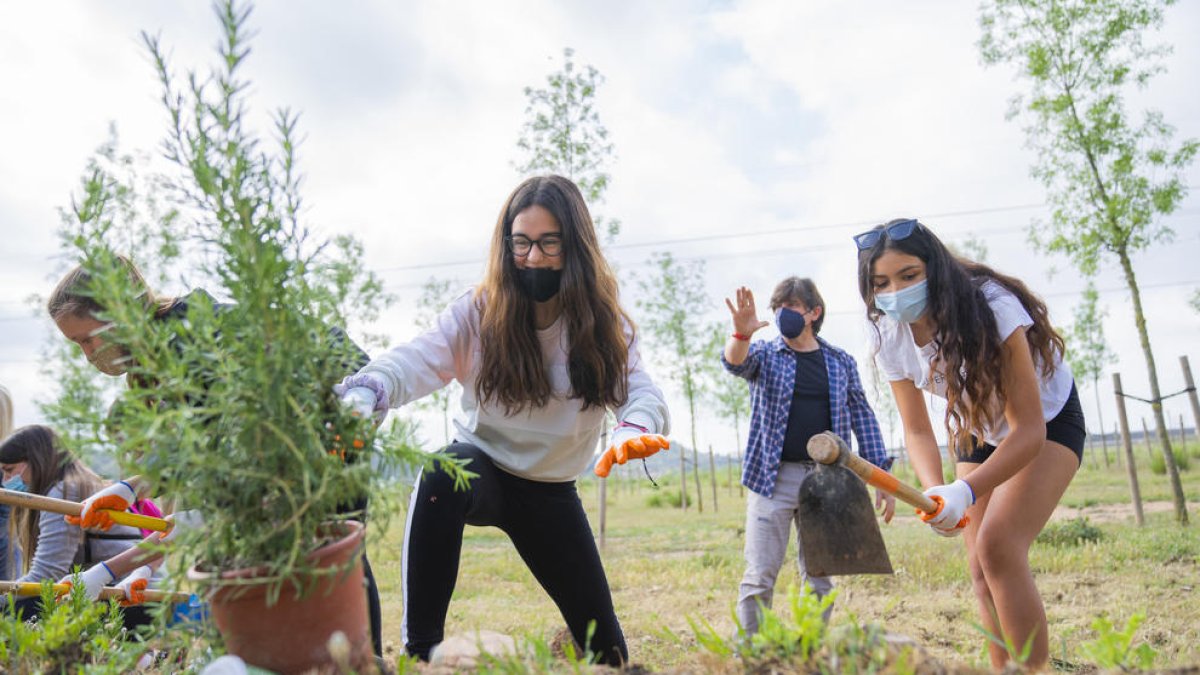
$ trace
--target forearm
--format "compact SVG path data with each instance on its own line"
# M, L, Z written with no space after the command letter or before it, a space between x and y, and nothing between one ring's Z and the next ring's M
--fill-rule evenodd
M1045 443L1045 435L1044 426L1025 425L1026 427L1012 430L1009 434L997 447L987 461L971 472L968 481L977 497L988 493L1012 477L1032 461Z
M724 350L725 359L730 365L739 366L745 362L750 350L750 340L742 340L731 336L727 341Z
M905 440L907 452L915 473L923 488L944 484L944 479L940 451L934 437L931 433L912 432L905 431Z
M142 476L138 475L122 479L122 481L129 485L134 491L138 499L144 499L151 496L153 486Z
M139 567L146 565L154 567L163 559L164 555L158 533L154 533L145 538L142 542L105 561L111 571L118 579L123 577Z

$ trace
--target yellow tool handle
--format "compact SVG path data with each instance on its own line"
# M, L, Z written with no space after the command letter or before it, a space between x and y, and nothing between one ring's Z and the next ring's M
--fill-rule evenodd
M0 503L73 516L79 516L82 511L82 505L76 502L18 491L0 489ZM161 532L169 531L173 525L164 519L121 511L105 509L115 523L143 529Z
M940 506L922 492L898 479L888 472L873 465L854 454L839 436L828 431L812 436L807 445L808 453L814 460L823 464L840 463L848 468L869 484L893 495L903 501L929 514L937 512Z
M0 593L10 593L20 596L39 596L41 592L41 584L34 582L24 582L0 581ZM148 589L144 592L146 601L155 602L162 602L185 603L189 601L189 595L185 593L171 592ZM105 587L100 591L99 599L103 600L114 599L120 600L125 598L124 590L116 587ZM64 595L69 592L70 585L65 583L57 583L52 585L53 590L56 596Z

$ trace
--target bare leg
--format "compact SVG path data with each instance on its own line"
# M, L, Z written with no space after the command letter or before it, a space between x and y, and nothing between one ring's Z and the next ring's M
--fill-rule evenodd
M1031 647L1025 665L1033 670L1044 666L1049 659L1048 632L1044 607L1036 587L1028 559L1029 548L1050 517L1078 468L1078 460L1070 449L1048 440L1037 457L1014 476L968 510L972 523L965 532L972 577L984 626L994 634L1010 640L1018 654L1031 639ZM1000 669L1010 660L1007 651L996 645L988 645L993 667ZM959 464L959 476L968 475L978 464ZM997 632L991 611L993 605L1001 630Z

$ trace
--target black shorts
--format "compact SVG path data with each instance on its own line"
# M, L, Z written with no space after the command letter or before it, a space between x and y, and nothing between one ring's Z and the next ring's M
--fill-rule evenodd
M1078 461L1082 463L1083 450L1087 434L1085 421L1076 387L1073 383L1071 392L1061 411L1051 420L1046 423L1046 440L1055 442L1066 447L1076 454ZM968 456L958 458L959 462L982 464L995 451L996 447L986 443L980 443L972 436L972 451Z

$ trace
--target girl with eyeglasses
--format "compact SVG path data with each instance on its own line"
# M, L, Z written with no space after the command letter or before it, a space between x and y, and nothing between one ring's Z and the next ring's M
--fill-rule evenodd
M927 227L912 218L888 222L856 236L860 292L875 330L877 363L890 383L904 427L906 447L916 475L940 509L922 517L940 536L964 536L982 626L991 634L1010 640L1018 649L1031 644L1026 666L1036 670L1048 661L1048 635L1045 611L1027 559L1030 545L1046 523L1081 463L1086 428L1072 375L1062 360L1064 343L1051 324L1045 304L1019 280L952 253ZM946 399L945 428L956 463L956 480L945 486L941 457L924 398L926 391ZM1010 658L1005 648L987 641L993 667L1001 670Z
M664 398L642 365L633 322L618 301L618 280L601 252L590 214L578 188L566 177L546 176L524 180L507 199L495 224L484 280L446 307L432 330L376 359L336 388L352 406L363 397L377 415L419 399L457 379L463 386L460 414L454 419L455 441L440 452L465 462L465 468L476 475L464 491L441 469L420 475L412 495L403 542L403 640L408 653L428 661L432 648L443 640L447 611L456 581L465 524L498 527L508 535L525 562L560 610L575 641L601 662L618 667L629 657L594 538L575 486L575 478L590 465L609 409L619 422L594 471L606 477L612 464L648 456L667 447L668 413Z

